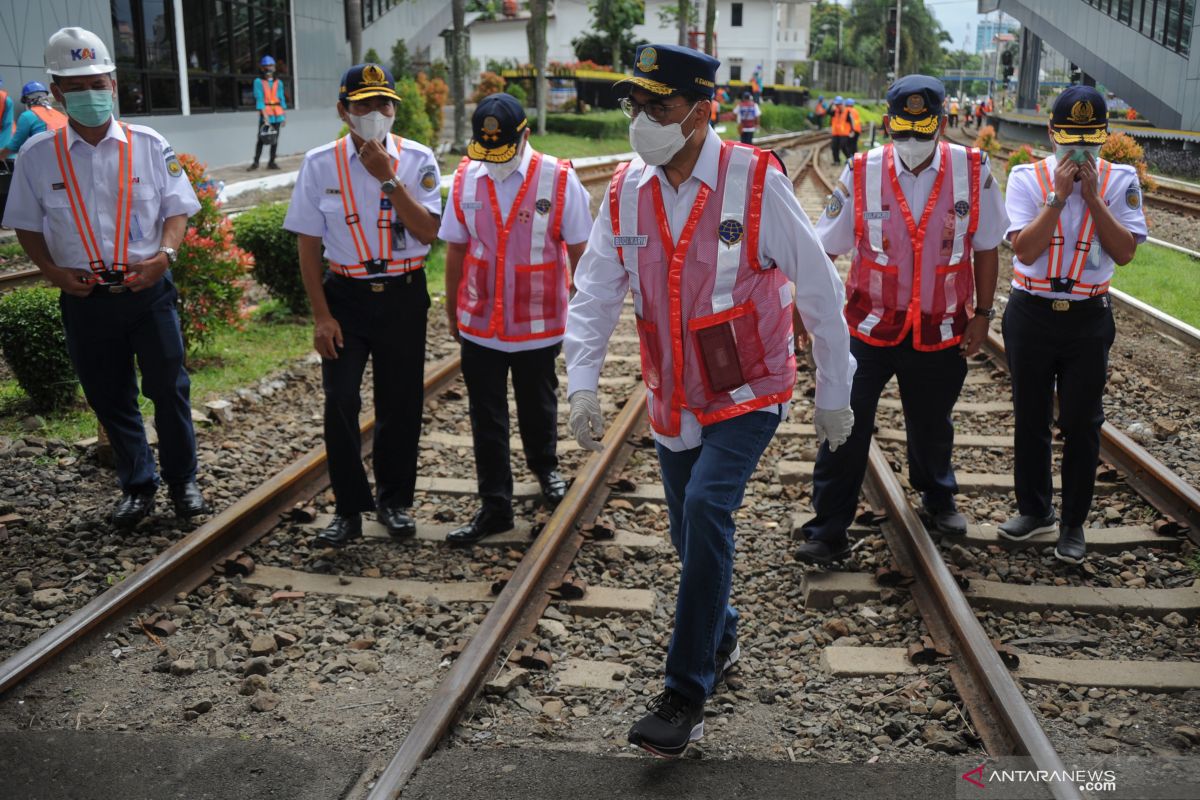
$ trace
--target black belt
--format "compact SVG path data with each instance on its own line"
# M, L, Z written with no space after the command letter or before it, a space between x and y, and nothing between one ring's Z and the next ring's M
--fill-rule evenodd
M1111 307L1111 302L1107 293L1085 298L1074 300L1047 297L1036 295L1026 291L1017 290L1010 293L1010 301L1018 299L1022 302L1026 302L1045 307L1057 312L1079 311L1105 309Z
M338 286L342 286L365 292L382 293L390 289L397 290L411 285L414 281L415 276L423 273L419 269L406 273L392 276L372 278L356 278L344 276L331 271L327 273L331 281L336 282Z

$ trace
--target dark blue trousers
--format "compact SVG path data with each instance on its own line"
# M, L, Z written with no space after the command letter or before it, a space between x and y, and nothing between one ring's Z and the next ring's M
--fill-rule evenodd
M855 420L850 438L834 452L824 443L818 453L813 480L813 504L815 516L803 526L804 537L836 544L843 542L854 518L866 468L879 398L886 384L895 375L899 385L907 435L907 453L910 483L923 494L924 505L932 511L953 510L958 489L951 461L954 430L950 415L966 377L967 364L957 347L934 351L918 351L912 347L911 335L895 346L881 348L852 337L850 349L857 362L850 398Z
M139 408L136 365L141 374L141 393L153 402L163 479L171 486L195 480L197 467L196 444L190 409L190 381L184 365L184 348L176 306L178 293L168 274L157 285L140 292L109 293L98 288L84 299L61 293L60 303L68 350L86 397L111 440L120 488L125 492L149 490L157 486L159 479Z

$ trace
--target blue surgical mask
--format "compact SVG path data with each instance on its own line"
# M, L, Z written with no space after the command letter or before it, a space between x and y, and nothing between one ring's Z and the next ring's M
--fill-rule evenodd
M64 92L64 102L67 114L82 125L89 127L97 127L108 121L112 115L114 100L112 90L85 90L68 92Z

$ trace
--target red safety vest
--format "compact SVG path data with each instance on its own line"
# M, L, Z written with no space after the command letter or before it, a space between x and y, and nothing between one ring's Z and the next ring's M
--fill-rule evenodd
M919 219L915 221L896 176L893 145L889 144L855 156L853 165L855 224L855 248L847 284L846 320L852 335L875 346L897 345L912 330L914 349L928 351L946 349L958 343L969 318L967 309L973 297L972 238L978 225L981 157L979 150L941 142L939 146L939 167L933 188Z
M48 106L38 104L31 107L30 109L46 126L47 130L54 131L67 126L68 122L68 118L62 113Z
M393 260L393 204L384 192L380 191L380 213L376 223L379 257L372 257L370 241L359 216L350 174L349 153L353 146L351 138L348 134L334 146L340 193L345 213L345 221L350 231L359 260L359 264L349 265L329 262L332 271L345 277L364 278L379 275L399 275L423 268L425 257ZM403 139L390 133L397 149L401 151ZM393 173L398 168L399 157L393 159Z
M526 341L561 336L565 330L568 301L568 258L561 232L570 162L534 152L522 183L506 219L501 215L494 185L482 163L463 158L456 171L452 190L456 215L470 235L457 294L458 330L475 336L510 341Z
M1065 272L1063 266L1065 249L1065 238L1060 215L1055 234L1050 241L1047 263L1047 274L1045 280L1033 279L1014 270L1014 280L1030 291L1066 291L1077 295L1094 296L1105 293L1111 283L1087 284L1079 282L1085 268L1095 235L1095 224L1089 209L1085 208L1074 247L1071 261ZM1054 185L1054 180L1045 159L1034 164L1034 171L1042 194L1043 204ZM1100 198L1104 196L1112 170L1110 161L1099 159L1097 165ZM1067 287L1054 284L1064 278L1067 282Z
M8 94L5 90L0 89L0 115L2 115L4 109L7 104ZM15 108L12 117L12 122L11 133L15 134L17 127L17 119L18 115Z
M740 131L756 131L758 126L758 115L755 111L755 107L753 101L744 103L740 103L737 107Z
M269 82L265 79L259 78L262 83L263 89L264 107L261 112L268 117L276 117L285 116L284 110L280 104L279 95L279 91L281 87L281 81L277 79Z
M58 128L54 136L55 148L61 178L69 200L73 217L88 259L90 269L106 283L121 283L128 268L128 259L134 178L133 157L133 138L128 124L120 123L126 139L119 147L119 162L114 249L112 261L106 265L78 184L67 140L67 127Z
M643 379L648 389L647 408L652 429L665 436L679 435L682 409L689 409L703 426L790 400L796 378L791 324L792 290L782 271L758 262L759 228L767 169L778 169L771 153L750 146L723 141L716 188L702 185L678 242L672 237L657 177L640 184L647 166L640 158L618 168L608 190L614 247L629 276L640 343Z

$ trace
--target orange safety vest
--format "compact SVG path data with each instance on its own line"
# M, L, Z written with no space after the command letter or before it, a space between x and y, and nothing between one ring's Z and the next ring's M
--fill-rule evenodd
M1073 249L1073 256L1067 271L1063 271L1065 238L1060 215L1055 235L1051 237L1048 254L1046 278L1041 280L1031 278L1014 271L1014 280L1030 291L1059 291L1088 296L1094 296L1105 293L1109 287L1109 282L1098 284L1086 284L1078 282L1085 268L1095 233L1095 225L1089 209L1085 209L1080 224L1078 237ZM1042 194L1043 204L1054 185L1054 181L1046 161L1042 160L1033 167ZM1097 166L1100 198L1104 196L1112 171L1110 162L1099 158Z
M0 88L0 114L1 116L8 99L8 93L4 90ZM17 127L17 119L18 115L14 107L14 112L12 118L12 128L11 133L15 134Z
M354 265L345 265L330 261L330 268L336 274L353 278L362 278L378 275L397 275L423 268L424 258L393 260L393 233L392 228L393 204L381 188L380 199L381 212L376 224L379 248L379 258L372 258L370 245L360 219L350 177L349 154L352 139L347 134L334 148L337 168L339 188L345 213L345 221L350 231L360 262ZM402 149L402 139L392 134L397 150ZM399 161L398 157L393 160L393 173L397 170Z
M861 121L856 107L847 107L847 125L849 126L853 133L861 133Z
M832 136L847 136L851 133L849 118L849 107L843 106L839 109L835 109L832 114L830 131Z
M54 131L67 126L68 120L64 114L50 107L38 104L31 107L30 109L46 126L47 130Z
M106 265L77 181L67 141L67 127L61 127L54 134L55 149L61 178L66 190L75 224L88 259L90 269L104 284L122 284L128 267L128 255L134 179L133 158L133 139L128 124L120 123L127 140L119 145L119 160L114 249L112 263Z
M263 89L264 106L262 113L270 117L284 116L284 110L280 104L278 93L281 85L279 79L269 82L261 78L257 80L262 81Z

